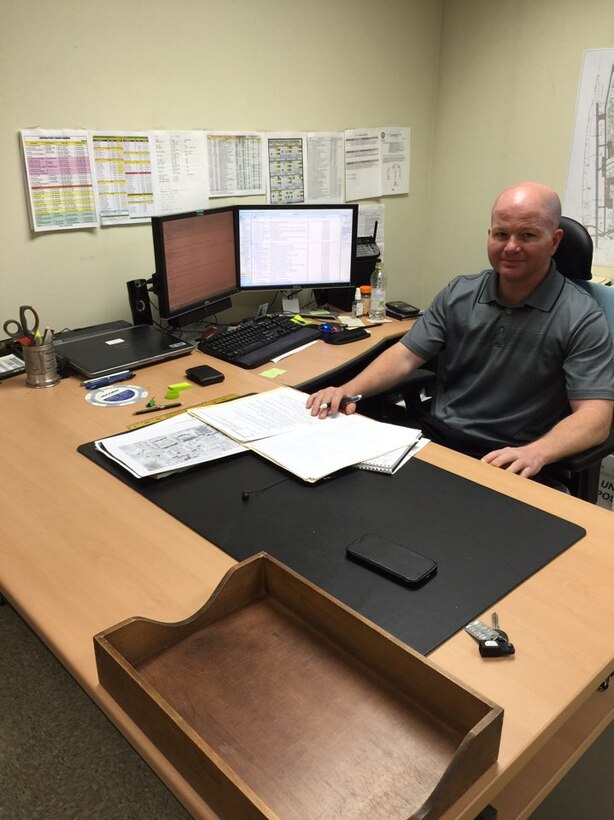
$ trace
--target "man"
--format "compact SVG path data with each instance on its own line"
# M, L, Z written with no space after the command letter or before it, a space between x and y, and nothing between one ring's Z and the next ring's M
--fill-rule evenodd
M359 394L368 397L391 389L430 359L437 355L437 388L431 415L421 419L421 425L432 439L475 456L492 465L527 477L536 475L549 464L603 442L611 429L614 398L614 357L611 334L601 309L587 293L559 273L551 259L562 237L560 200L554 190L533 181L507 188L494 203L488 235L488 256L492 268L475 275L457 277L440 293L411 330L356 377L339 388L329 387L310 396L306 404L315 417L338 412L342 399ZM343 407L346 413L356 412L355 402Z

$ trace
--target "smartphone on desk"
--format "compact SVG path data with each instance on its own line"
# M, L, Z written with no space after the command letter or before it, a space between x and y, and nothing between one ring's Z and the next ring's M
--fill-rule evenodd
M370 569L409 586L419 586L431 578L437 571L437 563L431 559L404 546L376 534L369 533L362 536L346 548L346 554L348 558L364 565Z

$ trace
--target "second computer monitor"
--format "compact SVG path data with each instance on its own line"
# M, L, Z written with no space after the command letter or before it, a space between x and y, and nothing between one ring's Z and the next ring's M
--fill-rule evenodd
M350 285L356 244L358 205L259 205L238 207L239 284L240 290L314 288L327 288Z
M152 225L156 273L154 289L158 295L160 317L175 325L185 325L231 306L229 297L238 291L237 281L236 242L236 209L232 206L152 218Z

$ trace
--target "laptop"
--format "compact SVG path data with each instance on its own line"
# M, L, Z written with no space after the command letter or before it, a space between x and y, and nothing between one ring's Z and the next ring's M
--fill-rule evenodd
M123 370L132 369L191 353L195 347L193 343L184 341L164 331L147 324L133 326L119 322L109 329L91 328L89 332L57 336L54 341L56 353L66 359L71 367L86 378L95 378Z

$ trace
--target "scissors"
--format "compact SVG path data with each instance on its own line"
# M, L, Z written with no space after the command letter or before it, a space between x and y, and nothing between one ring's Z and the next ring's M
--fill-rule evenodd
M39 317L36 311L32 306L22 305L19 311L20 321L11 319L4 322L4 330L6 334L23 345L29 346L34 343L38 332L39 322ZM33 325L30 327L28 313L31 314Z

